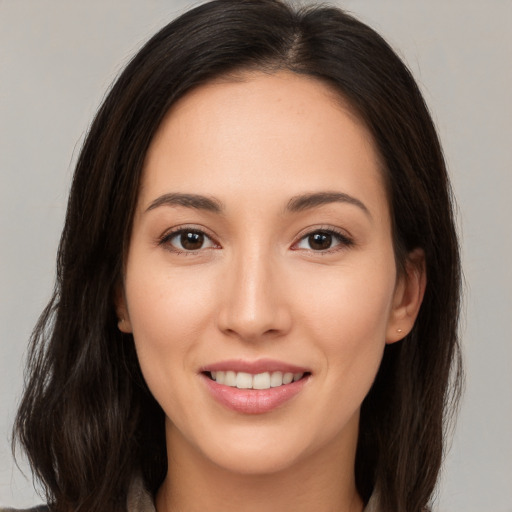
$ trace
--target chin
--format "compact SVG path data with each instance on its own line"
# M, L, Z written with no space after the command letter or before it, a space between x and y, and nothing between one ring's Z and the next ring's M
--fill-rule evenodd
M327 428L324 422L308 424L307 418L295 418L294 422L269 421L261 416L259 423L253 416L250 423L232 425L216 428L212 424L208 434L203 428L187 443L192 452L204 463L233 474L252 476L264 476L289 471L310 467L309 462L328 460L336 451L345 458L354 456L352 448L357 442L358 424L359 416L357 412L350 418L340 418Z
M232 445L228 449L220 451L220 453L213 453L209 455L209 459L219 467L231 473L248 476L262 476L274 474L287 470L299 463L302 457L291 447L287 449L283 447L276 449L277 447L246 446L238 448Z

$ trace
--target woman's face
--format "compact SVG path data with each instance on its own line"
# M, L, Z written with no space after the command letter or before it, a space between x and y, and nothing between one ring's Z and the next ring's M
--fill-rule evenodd
M341 457L353 464L360 406L376 375L386 342L397 341L411 328L415 313L406 302L418 292L396 275L388 200L376 152L367 129L329 88L316 80L282 72L271 75L256 73L199 87L179 101L166 116L147 154L126 265L123 296L118 303L121 330L133 333L142 372L151 391L165 412L168 446L176 457L182 454L240 473L266 473L284 469L314 457Z

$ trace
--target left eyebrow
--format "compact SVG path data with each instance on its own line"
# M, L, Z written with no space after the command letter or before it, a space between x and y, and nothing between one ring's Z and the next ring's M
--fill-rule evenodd
M170 206L179 206L196 209L209 211L215 213L221 213L223 210L223 206L221 202L214 198L196 194L170 193L158 197L147 207L146 212L165 205Z
M356 198L345 193L339 192L319 192L313 193L299 195L291 198L286 206L286 210L290 212L299 212L320 206L332 203L343 203L353 205L359 208L371 219L372 217L369 210L363 202Z

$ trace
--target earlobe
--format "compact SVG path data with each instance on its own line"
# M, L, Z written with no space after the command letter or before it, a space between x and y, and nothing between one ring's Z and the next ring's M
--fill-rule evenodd
M427 281L426 271L425 256L424 251L418 248L414 250L408 255L403 275L399 276L397 282L394 297L393 305L388 324L386 339L387 344L393 343L402 339L411 331L420 309L422 303Z
M118 320L118 328L121 332L126 333L132 333L132 328L128 311L126 304L126 299L123 286L119 285L116 290L115 303L115 308Z
M119 316L118 323L118 328L121 332L126 333L132 333L131 323L130 323L129 319L128 319L123 316Z

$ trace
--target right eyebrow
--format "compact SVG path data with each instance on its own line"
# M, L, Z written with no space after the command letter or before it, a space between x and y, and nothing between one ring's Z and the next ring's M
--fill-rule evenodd
M196 209L209 211L215 213L223 213L224 208L221 202L215 198L196 194L176 193L169 193L158 197L147 207L146 212L150 211L161 206L181 206Z

